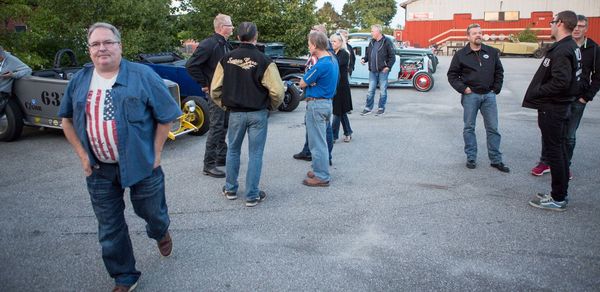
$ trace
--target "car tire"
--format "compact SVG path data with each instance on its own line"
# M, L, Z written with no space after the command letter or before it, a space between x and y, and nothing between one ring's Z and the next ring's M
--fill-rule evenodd
M287 83L287 89L284 95L282 104L278 107L279 111L287 112L291 112L295 110L298 106L302 97L301 96L301 91L295 84L294 80L283 81Z
M422 92L426 92L430 90L433 88L434 82L433 76L430 74L426 72L417 72L413 77L412 82L413 80L413 85L416 90Z
M13 141L17 139L21 136L24 124L23 119L23 114L19 106L13 98L10 98L6 106L5 111L5 115L0 118L0 141L7 142Z
M208 132L209 128L209 108L208 101L202 97L194 96L187 96L182 103L182 111L186 112L187 108L186 103L191 100L195 101L196 106L194 114L193 121L189 121L200 130L188 133L189 135L196 136L201 136Z

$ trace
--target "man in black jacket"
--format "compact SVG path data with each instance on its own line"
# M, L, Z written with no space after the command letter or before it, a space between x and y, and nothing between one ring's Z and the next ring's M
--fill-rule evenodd
M361 64L368 63L369 77L369 86L365 108L360 115L369 115L373 109L374 103L374 97L377 85L379 82L380 90L380 98L378 104L378 110L376 113L377 116L384 114L387 97L388 76L391 69L395 62L395 51L393 43L382 33L382 29L380 25L373 25L371 28L371 33L372 37L367 48L364 56L361 60Z
M222 14L218 14L214 20L214 25L215 33L209 37L201 41L191 58L187 62L186 67L191 77L201 85L202 90L205 94L209 94L212 78L217 64L225 54L233 49L226 39L232 34L233 26L230 16ZM225 166L227 149L227 145L225 141L227 130L227 113L213 103L209 101L209 114L210 124L208 136L206 140L203 173L206 175L217 178L221 178L225 177L225 173L217 166Z
M577 24L577 15L571 11L562 11L556 15L550 23L552 36L556 41L548 50L542 63L535 74L526 92L522 106L538 110L538 125L541 131L542 139L542 145L548 163L552 169L552 190L550 194L539 194L528 203L534 207L550 210L559 211L566 211L569 179L568 174L569 170L567 154L566 135L571 104L575 100L581 89L579 88L581 71L581 52L571 35Z
M588 29L588 21L586 17L582 15L577 15L578 21L577 25L573 31L572 36L581 50L582 58L582 76L581 74L583 88L577 99L571 103L571 114L567 128L567 156L570 167L576 142L576 132L578 128L587 103L593 100L594 97L600 88L600 48L593 40L586 37L586 33ZM542 148L542 154L540 158L540 162L530 172L536 176L541 176L546 173L550 173L550 168L545 157L544 148ZM570 168L569 174L569 178L572 179L572 172Z
M467 29L468 44L454 55L447 75L450 84L461 96L461 103L464 109L463 117L464 121L463 136L465 144L464 149L467 159L466 167L470 169L476 168L477 148L475 129L478 110L482 114L486 131L487 140L488 156L491 162L491 166L503 172L510 172L509 168L504 165L500 149L501 136L498 130L498 114L496 100L496 95L500 93L503 82L503 68L497 50L482 43L482 30L478 24L470 24Z
M223 189L223 195L228 199L232 200L237 198L238 182L241 148L246 132L248 132L249 161L246 177L246 206L251 207L255 206L266 198L266 193L258 188L261 174L263 153L266 141L268 124L267 119L269 109L275 109L281 104L284 94L284 87L276 65L272 60L259 51L255 46L258 34L256 24L249 22L242 22L238 29L238 37L241 43L239 48L226 54L218 64L211 85L211 97L215 103L230 112L228 135L229 148L227 152L226 175L226 183Z

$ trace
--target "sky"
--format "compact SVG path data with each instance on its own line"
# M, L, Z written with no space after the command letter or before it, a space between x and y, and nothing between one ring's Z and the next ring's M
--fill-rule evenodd
M337 13L340 14L342 13L343 5L348 1L346 0L317 0L316 3L317 10L321 8L325 2L330 2L333 6ZM398 6L397 13L395 17L393 18L391 23L391 27L395 28L399 24L404 25L405 19L405 13L404 9ZM396 1L397 5L402 1Z

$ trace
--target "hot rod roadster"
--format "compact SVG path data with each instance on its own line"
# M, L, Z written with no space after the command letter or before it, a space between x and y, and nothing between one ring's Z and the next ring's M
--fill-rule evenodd
M12 141L19 138L24 126L31 126L49 128L61 128L61 120L58 116L59 107L67 85L71 76L82 68L77 64L74 53L68 49L63 49L56 54L53 69L36 71L30 75L15 81L13 85L13 95L9 100L5 114L0 119L0 141ZM187 133L202 135L208 128L203 128L204 122L204 116L198 114L198 107L203 104L197 105L195 99L183 100L183 115L173 123L169 135L170 140ZM178 84L168 80L163 80L173 98L181 106L180 93ZM61 66L61 61L64 57L69 60L68 66Z
M426 55L419 52L405 51L400 48L396 48L396 61L389 74L388 83L388 87L412 87L419 91L425 92L431 90L434 84L434 80L433 76L430 72L431 65L431 61ZM369 41L357 39L350 39L349 44L352 46L357 59L355 67L350 79L350 85L359 86L368 86L369 82L369 73L367 64L361 64L360 60L365 54Z

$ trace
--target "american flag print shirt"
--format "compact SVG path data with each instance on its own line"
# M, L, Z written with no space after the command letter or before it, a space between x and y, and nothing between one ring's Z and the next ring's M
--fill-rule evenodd
M111 94L112 88L116 80L117 74L112 78L108 79L101 77L94 69L92 80L87 94L86 111L86 120L87 124L86 129L91 148L96 157L102 162L107 163L115 163L119 161L118 148L118 140L115 116L115 105Z

